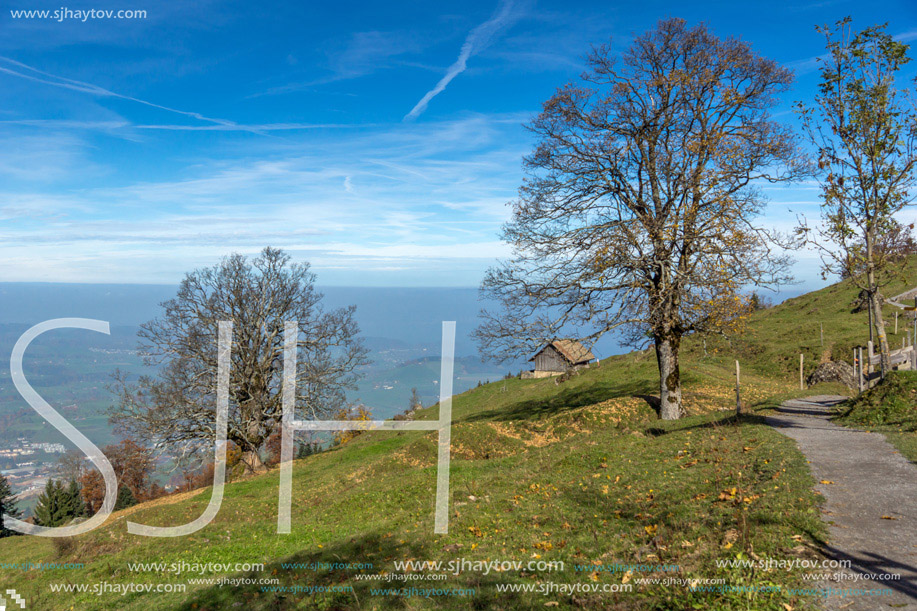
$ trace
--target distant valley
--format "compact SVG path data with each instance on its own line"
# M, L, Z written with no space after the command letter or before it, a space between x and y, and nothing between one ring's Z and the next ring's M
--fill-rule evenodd
M157 316L160 302L170 298L176 290L172 286L11 283L0 286L0 450L9 450L6 456L0 455L0 470L11 476L15 491L41 487L50 474L50 467L59 455L28 446L45 443L71 444L29 406L12 385L8 361L14 344L30 326L53 318L80 317L110 321L112 333L108 336L90 331L62 329L41 335L30 345L23 364L28 381L42 397L99 446L117 441L105 414L113 399L108 387L116 368L135 376L153 372L144 366L136 352L138 325ZM355 303L362 332L372 363L363 369L359 389L349 392L349 400L367 405L378 418L388 419L407 409L413 387L427 406L439 399L441 322L446 319L457 321L454 391L458 394L483 382L497 380L509 371L518 372L521 362L508 367L481 362L469 335L476 322L478 306L475 289L365 289L325 287L325 308L335 308Z
M113 399L108 387L116 368L135 376L152 372L144 366L136 352L138 325L159 315L159 303L172 297L176 287L163 285L105 285L33 283L0 283L0 450L21 448L23 444L60 443L71 449L72 444L29 407L10 382L9 359L14 343L29 326L54 318L79 317L110 321L111 335L79 330L57 330L38 337L29 348L23 364L28 381L41 395L99 447L117 441L105 414ZM413 387L427 406L439 399L441 323L447 320L457 321L456 354L453 382L456 395L485 382L498 380L509 373L516 374L527 365L524 360L502 364L482 362L470 334L478 323L480 304L475 288L380 288L322 287L325 308L335 308L353 304L372 363L363 369L359 389L349 392L349 400L366 405L376 418L387 419L407 409ZM57 455L39 450L26 455L0 456L0 471L15 471L14 485L17 490L42 485ZM593 351L601 358L624 352L613 336L600 341Z

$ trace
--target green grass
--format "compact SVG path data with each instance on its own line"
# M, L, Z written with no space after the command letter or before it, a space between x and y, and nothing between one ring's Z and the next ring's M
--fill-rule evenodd
M736 358L742 363L743 371L750 370L769 378L798 384L799 354L804 354L804 375L808 377L823 360L836 360L851 363L855 346L865 346L869 338L868 318L866 312L852 313L852 305L859 291L852 282L845 281L785 301L778 306L755 313L749 321L747 332L728 341L720 338L707 339L707 360L714 360L726 365ZM899 309L886 305L883 309L889 345L893 349L901 347L902 340L907 338L907 330L913 331L913 321L906 321L904 313ZM882 289L885 295L893 296L917 285L917 257L911 257L901 271L899 278ZM686 347L689 353L696 358L703 353L701 342L688 340ZM894 319L896 310L899 314L898 332L895 333Z
M276 535L278 472L228 484L221 512L209 526L188 538L154 539L128 535L124 520L160 526L184 524L199 516L210 498L209 490L141 505L114 516L104 527L64 544L31 537L0 540L0 562L84 562L82 570L0 571L0 589L15 588L37 609L225 609L237 604L244 609L526 609L556 602L559 608L628 609L804 609L817 601L791 596L785 588L805 585L798 571L718 568L717 561L740 557L784 559L807 551L826 537L805 459L791 440L765 425L759 414L785 398L815 393L839 393L837 386L798 391L798 353L807 354L807 374L823 358L842 358L866 337L865 315L849 313L856 290L841 284L752 315L746 336L731 341L686 339L682 364L687 418L674 422L659 422L649 403L657 390L655 358L650 350L612 357L559 385L553 379L497 381L456 396L453 411L450 523L449 535L433 535L436 437L424 432L369 432L338 448L294 463L293 534ZM313 587L349 586L352 592L275 593L262 591L259 585L235 588L191 583L183 594L51 593L50 584L188 583L189 574L129 572L129 563L266 563L264 574L221 573L204 575L279 579L281 586ZM462 572L443 581L366 581L359 574L397 573L394 563L401 560L458 560L564 561L565 571ZM635 583L644 575L575 570L575 566L616 563L677 564L676 578L724 578L730 586L782 586L783 591L767 593L690 592L682 587ZM530 592L497 593L497 584L619 584L627 580L633 592L557 594ZM474 597L402 597L374 594L373 589L404 586L475 589ZM371 562L371 570L291 570L281 564L313 562ZM742 397L749 414L735 419L734 359L742 361ZM419 418L436 419L437 406L421 411ZM820 346L817 321L825 325L825 349Z
M917 372L906 371L891 372L871 389L864 392L859 396L851 399L840 406L841 414L836 420L841 423L875 427L882 426L911 430L917 429Z
M837 423L884 433L887 439L904 455L913 462L917 462L917 372L907 371L891 372L891 373L872 388L838 406L838 416L833 420Z
M277 472L230 484L220 514L208 528L187 538L149 539L126 534L124 511L104 527L63 547L35 538L18 537L0 542L4 562L85 562L78 574L68 571L0 572L0 588L14 587L39 609L220 609L240 600L246 609L306 608L532 608L554 600L564 607L612 608L616 606L668 609L687 600L701 608L780 609L782 603L800 604L787 595L689 594L672 587L639 586L629 593L571 596L496 592L496 583L620 583L622 575L575 571L573 565L625 563L678 564L678 578L727 576L729 583L797 585L798 575L786 573L761 574L716 568L714 560L734 558L738 552L783 557L799 545L794 536L813 542L824 537L805 463L790 441L750 416L737 423L728 413L708 411L730 390L707 376L689 376L685 394L695 415L677 422L659 422L641 394L652 392L653 361L617 356L557 387L552 380L511 380L482 386L454 399L450 535L432 535L435 437L424 433L366 433L339 449L296 462L293 534L276 535ZM430 599L373 596L370 588L398 585L354 580L354 571L294 571L282 569L281 562L372 562L373 573L394 571L394 560L456 560L561 560L568 566L563 572L462 574L443 582L410 582L417 587L475 588L475 597ZM71 580L77 583L184 582L188 576L128 572L128 562L182 563L267 562L266 576L278 577L283 585L352 585L353 593L281 594L259 592L259 586L241 588L194 586L185 594L51 594L49 584ZM131 520L154 525L180 525L201 514L209 498L209 490L192 497L129 510ZM766 380L753 378L748 381L748 396L764 396L777 388ZM421 417L436 418L436 407L425 410Z

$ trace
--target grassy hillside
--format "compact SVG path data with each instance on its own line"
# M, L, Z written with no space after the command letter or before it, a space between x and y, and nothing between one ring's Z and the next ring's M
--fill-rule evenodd
M121 511L104 527L65 544L26 536L0 540L0 589L15 588L37 609L413 609L440 608L518 609L544 607L606 609L765 609L808 608L815 600L789 591L804 584L798 571L719 568L716 562L741 558L784 558L810 555L809 545L825 537L805 460L790 440L766 426L755 415L734 419L734 357L743 362L743 398L748 405L770 405L775 397L796 395L798 352L806 352L811 369L823 353L841 356L863 338L865 316L848 313L856 291L842 284L753 315L747 335L731 344L720 340L686 342L683 372L688 419L660 423L646 400L656 392L656 365L651 351L613 357L567 381L511 379L482 386L454 398L449 535L433 535L436 437L422 432L367 432L340 448L295 462L292 535L276 535L278 472L229 484L220 514L209 526L188 538L152 539L127 535L124 519L155 525L179 525L198 517L209 500L209 489ZM397 561L464 561L562 561L565 569L425 571L397 569ZM207 563L265 563L264 572L220 568L197 575L169 569ZM84 562L82 569L17 570L1 563ZM187 592L120 593L124 587L186 585ZM220 578L278 581L234 586L215 583ZM131 571L131 563L166 563L160 570ZM87 587L87 592L53 592L61 583ZM642 571L611 570L613 564L643 564ZM640 582L645 579L685 579L676 585ZM820 348L817 321L824 321L826 349ZM632 591L584 592L585 587L622 588ZM436 406L422 411L419 418L437 418ZM671 572L649 573L647 567L674 566Z
M746 333L729 341L711 338L707 342L708 355L716 353L712 358L721 364L738 357L744 368L751 368L764 376L798 383L799 354L804 353L804 372L807 377L824 359L841 360L851 364L854 346L866 346L869 336L867 312L853 313L852 308L859 291L852 283L846 281L784 301L778 306L757 312L750 319ZM907 319L900 309L885 305L883 309L890 348L899 348L909 328L913 333L913 319ZM903 269L899 279L885 287L883 294L893 296L917 285L917 257L912 257ZM703 352L700 342L688 340L687 344L690 355L697 357ZM894 332L894 320L896 310L899 314L898 334Z
M698 415L676 423L659 423L643 399L605 397L647 392L652 369L648 360L628 364L620 358L556 388L552 380L511 380L470 391L455 400L450 535L433 536L432 520L435 479L435 437L421 433L367 433L339 449L296 462L293 534L276 536L277 473L229 485L221 512L212 524L192 537L158 540L127 535L124 519L157 525L183 524L200 514L209 499L209 490L175 502L161 502L120 513L110 524L63 547L44 540L22 537L0 542L4 562L84 562L83 571L0 571L0 588L15 587L39 608L58 609L221 609L240 599L246 609L303 608L532 608L554 600L564 606L668 608L686 595L678 588L646 585L628 593L570 596L496 592L496 583L621 583L622 575L593 570L577 571L573 565L628 563L677 564L679 578L728 576L730 583L792 583L793 575L775 574L758 578L715 568L714 559L733 558L739 549L780 557L800 544L792 537L808 540L822 536L804 463L787 439L752 420L737 426L725 416ZM276 577L282 586L352 586L353 593L262 593L260 584L242 588L191 585L187 594L52 594L51 583L184 583L190 575L155 572L130 573L129 562L268 563L266 571L251 578ZM395 560L561 560L565 571L491 573L485 576L469 571L441 581L390 582L356 580L356 574L396 573ZM375 595L370 589L402 586L475 589L475 597L411 598ZM372 563L372 570L285 570L282 563ZM745 595L697 593L690 596L699 604L743 608ZM692 403L716 402L724 390L708 381L688 384ZM779 608L777 601L794 602L792 596L767 594L754 608ZM771 384L757 379L748 392L757 397L773 392ZM425 411L424 417L436 417L436 408Z

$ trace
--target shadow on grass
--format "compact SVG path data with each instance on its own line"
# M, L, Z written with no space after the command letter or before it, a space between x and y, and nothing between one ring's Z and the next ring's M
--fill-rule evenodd
M455 576L449 573L446 580L430 579L406 580L398 579L403 573L394 567L394 561L400 559L418 561L459 559L471 549L458 545L449 545L446 538L426 543L400 540L394 536L371 533L350 538L342 543L304 551L266 565L264 571L233 575L226 579L249 579L254 583L235 586L215 585L194 594L176 608L185 611L203 611L236 608L255 611L296 609L335 610L436 608L453 609L510 609L530 608L532 595L520 592L497 592L497 583L525 583L517 574L507 573L485 575L467 571ZM277 585L262 585L257 582L266 578L280 580ZM422 571L408 575L434 575L439 571ZM380 579L359 577L381 575ZM364 568L346 568L355 564Z
M729 426L736 426L742 424L766 424L765 417L754 414L744 413L740 415L724 411L719 413L691 416L677 420L667 421L659 421L654 425L646 428L643 432L647 435L653 437L660 437L671 433L692 430L713 430Z
M651 394L657 384L648 380L638 380L630 382L595 384L566 388L542 398L523 400L499 409L476 413L468 417L466 421L493 420L505 421L518 420L536 420L616 398L637 397L642 399L658 413L659 398Z

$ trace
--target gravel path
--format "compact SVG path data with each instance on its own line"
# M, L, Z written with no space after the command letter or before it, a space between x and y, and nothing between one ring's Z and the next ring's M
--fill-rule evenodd
M846 578L823 582L818 586L835 589L863 590L891 589L891 594L871 595L829 596L825 601L825 609L850 611L904 609L917 609L917 466L898 453L880 434L863 432L835 425L828 420L830 408L846 398L835 396L816 396L784 402L776 415L767 418L768 423L795 440L810 463L817 490L827 499L822 507L823 519L829 524L829 543L824 552L834 559L851 560L851 569L842 572ZM899 574L900 580L863 580L862 575L880 576L884 574Z

